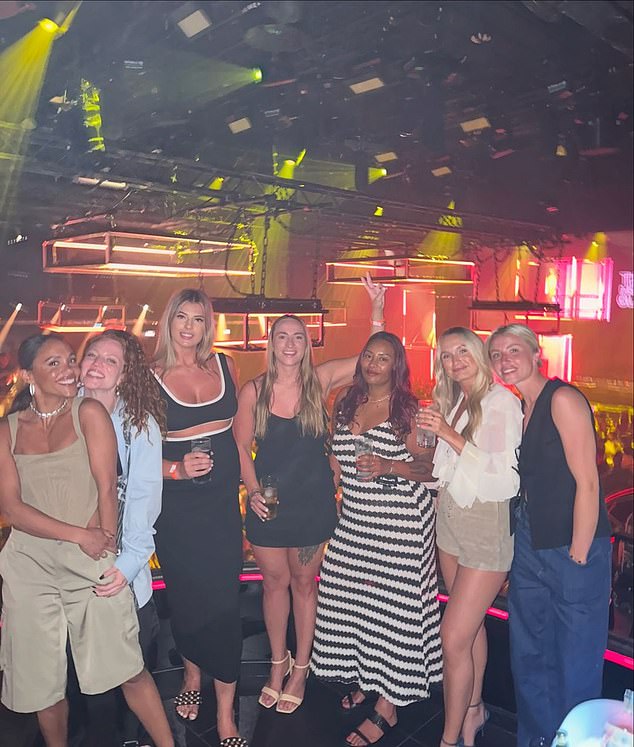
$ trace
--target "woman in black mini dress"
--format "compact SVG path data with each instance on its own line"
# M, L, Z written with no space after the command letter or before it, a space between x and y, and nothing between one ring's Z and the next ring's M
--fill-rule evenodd
M172 630L176 646L184 661L184 679L181 692L175 699L176 713L186 719L196 719L201 698L201 669L213 677L217 708L217 727L221 747L246 747L247 743L238 735L233 708L241 657L241 626L239 606L239 576L242 558L242 538L238 496L239 480L239 462L231 424L237 408L234 362L222 354L211 352L215 329L211 302L201 290L185 289L172 296L161 319L154 368L167 409L167 432L163 445L163 508L156 525L156 548L166 584L171 613ZM212 454L192 450L192 440L201 437L210 438Z
M266 373L245 384L240 393L234 431L239 453L242 478L249 494L249 507L246 518L246 530L263 577L264 615L272 653L270 677L260 695L259 704L286 714L294 712L302 702L312 646L315 622L317 590L315 580L321 561L324 544L332 535L336 522L335 486L327 449L328 422L324 401L330 391L352 381L357 357L330 361L313 367L310 340L305 324L297 317L288 315L278 319L272 326L268 337ZM267 522L268 514L261 491L261 479L268 474L277 479L279 502L276 518ZM373 331L383 326L384 288L367 279L365 286L372 300ZM291 593L297 642L296 664L287 650L286 635L291 602ZM252 455L254 437L257 444L255 463ZM285 674L290 675L282 693Z

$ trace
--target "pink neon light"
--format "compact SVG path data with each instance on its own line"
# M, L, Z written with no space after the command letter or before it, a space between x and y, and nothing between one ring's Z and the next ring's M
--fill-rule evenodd
M609 649L607 649L604 656L605 660L612 662L618 665L629 669L634 671L634 659L630 657L620 654Z

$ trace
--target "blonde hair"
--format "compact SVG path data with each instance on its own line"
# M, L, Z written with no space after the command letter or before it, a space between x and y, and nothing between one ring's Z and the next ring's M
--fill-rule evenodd
M151 366L160 368L163 373L175 365L176 361L171 334L171 325L180 307L186 302L200 304L203 308L203 313L205 324L205 333L196 348L196 362L199 367L204 368L211 354L215 333L214 311L211 300L203 291L191 288L187 288L176 292L169 299L159 322L158 338Z
M267 346L267 369L261 377L254 415L255 425L255 438L262 438L266 435L273 394L273 386L277 378L277 362L274 350L273 342L276 331L280 323L286 320L293 320L300 324L306 341L306 346L299 370L300 396L297 415L299 423L299 429L302 436L320 437L328 433L328 417L324 406L322 389L313 364L311 342L305 323L299 318L293 315L284 315L276 320L269 330Z
M486 351L489 358L491 353L491 345L495 338L499 336L508 334L513 335L521 339L529 348L532 354L538 354L537 367L540 368L543 363L541 356L541 350L537 336L530 328L521 324L513 323L507 325L501 326L494 330L487 340L486 345Z
M451 335L456 335L462 338L465 346L477 365L477 372L473 387L466 400L466 409L468 416L468 422L461 434L466 440L472 442L482 420L482 400L493 384L493 376L486 357L484 344L475 333L465 327L453 327L444 331L439 338L435 356L434 370L436 383L432 393L433 400L438 406L442 414L447 417L458 401L461 391L459 385L448 376L443 367L440 341Z

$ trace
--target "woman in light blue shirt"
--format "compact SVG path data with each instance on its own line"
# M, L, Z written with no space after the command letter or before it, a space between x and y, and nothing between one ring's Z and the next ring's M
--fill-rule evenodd
M146 667L152 668L151 654L158 631L158 619L152 596L152 579L148 562L154 551L154 525L161 511L162 480L162 432L165 426L164 406L156 380L148 368L143 350L138 339L127 331L108 330L89 341L81 362L81 378L85 396L98 399L110 412L117 439L119 466L119 521L117 538L118 554L113 566L104 573L105 583L94 588L97 596L113 596L130 584L135 597L140 628L139 639Z

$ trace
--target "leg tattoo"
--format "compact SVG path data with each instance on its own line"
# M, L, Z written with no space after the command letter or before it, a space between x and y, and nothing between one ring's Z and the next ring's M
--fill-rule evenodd
M310 546L302 547L298 548L298 558L301 565L306 566L311 562L316 553L320 546L321 545Z

